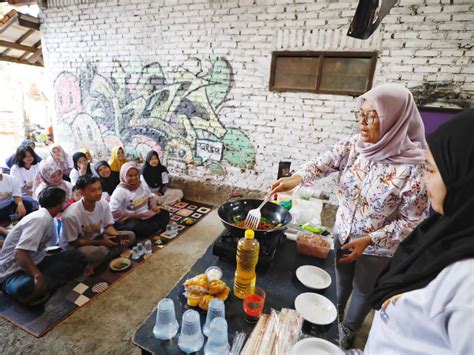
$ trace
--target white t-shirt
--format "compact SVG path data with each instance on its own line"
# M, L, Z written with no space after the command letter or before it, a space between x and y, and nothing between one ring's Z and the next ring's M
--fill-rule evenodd
M75 185L77 181L80 176L79 171L73 168L70 173L69 175L70 181L71 179L71 184Z
M46 254L45 249L49 241L57 239L56 229L53 218L45 207L40 209L29 214L19 221L19 222L8 234L6 238L2 249L0 252L0 282L4 282L5 278L21 269L15 259L15 250L18 249L29 251L33 261L37 265L43 260Z
M440 272L437 277L424 288L404 293L396 301L394 297L385 311L376 311L374 319L366 346L364 350L364 355L387 355L434 354L438 355L451 354L474 354L474 257L453 263Z
M33 185L38 169L38 164L35 164L30 167L30 169L26 169L23 167L19 167L18 165L14 164L11 169L10 175L16 178L20 183L21 188L27 189L31 194L33 190Z
M110 203L110 207L112 212L121 211L125 211L133 213L144 213L149 210L148 201L152 194L146 185L142 184L134 191L131 191L119 185L114 191L111 197Z
M41 182L41 183L35 191L33 195L33 199L38 200L40 193L43 190L49 186L45 182ZM64 182L68 189L68 190L66 193L66 200L68 200L72 195L72 189L73 185L70 182L63 180L63 184Z
M5 208L13 202L13 197L22 197L20 181L12 176L3 174L2 175L2 179L0 182L0 208Z
M150 191L154 193L159 192L160 188L159 187L153 188L150 187L146 181L143 175L140 175L140 177L142 184L146 186ZM169 175L167 172L163 172L162 175L162 183L164 184L168 184L169 182Z
M95 209L91 212L86 210L81 199L68 207L62 215L62 221L63 223L61 232L60 245L63 247L67 247L69 243L81 238L90 240L93 239L102 233L106 227L114 224L114 220L109 206L107 202L103 200L96 202Z

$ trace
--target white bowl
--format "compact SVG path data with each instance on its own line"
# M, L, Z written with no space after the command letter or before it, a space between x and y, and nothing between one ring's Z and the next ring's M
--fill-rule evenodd
M327 272L320 268L315 266L309 265L305 265L300 267L296 270L296 275L298 279L302 284L311 289L324 289L330 286L331 282L331 277Z
M330 324L336 320L337 316L337 311L335 306L330 300L323 296L315 293L303 293L296 297L295 302L295 309L303 318L311 323L321 325L325 325Z
M323 339L317 338L306 338L296 343L291 349L290 354L293 355L343 355L344 353L342 350L332 343Z

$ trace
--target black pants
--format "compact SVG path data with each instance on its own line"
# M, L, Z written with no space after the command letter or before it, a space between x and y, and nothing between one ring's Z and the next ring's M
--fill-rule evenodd
M115 225L118 230L126 230L134 232L137 238L147 238L159 234L165 230L170 218L169 212L163 209L161 209L159 214L156 215L151 218L145 220L137 219L129 219L121 223L117 222Z
M17 212L17 205L13 200L9 205L1 209L0 210L0 220L10 220L10 215L18 213ZM31 213L34 209L32 202L26 199L22 199L24 206L26 210L26 214L27 214Z

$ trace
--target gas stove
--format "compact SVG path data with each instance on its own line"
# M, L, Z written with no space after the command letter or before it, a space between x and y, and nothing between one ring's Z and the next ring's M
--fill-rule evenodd
M217 256L221 259L235 264L236 260L237 244L240 238L233 235L227 230L224 230L213 244L213 254ZM285 235L282 231L281 233L273 237L265 239L259 239L260 249L259 258L257 266L257 270L266 270L271 264L275 256L277 250Z

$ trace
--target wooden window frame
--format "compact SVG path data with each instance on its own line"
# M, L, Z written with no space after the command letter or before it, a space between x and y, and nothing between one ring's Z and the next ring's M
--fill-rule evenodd
M332 94L339 95L358 96L371 89L372 87L378 53L377 51L273 51L272 56L271 69L269 87L270 91L277 92L306 92L322 94ZM321 90L320 87L324 58L352 58L356 59L361 58L371 59L367 85L364 91L336 90ZM316 73L316 87L311 89L274 87L276 60L281 57L299 57L303 58L314 57L319 57L317 72Z

